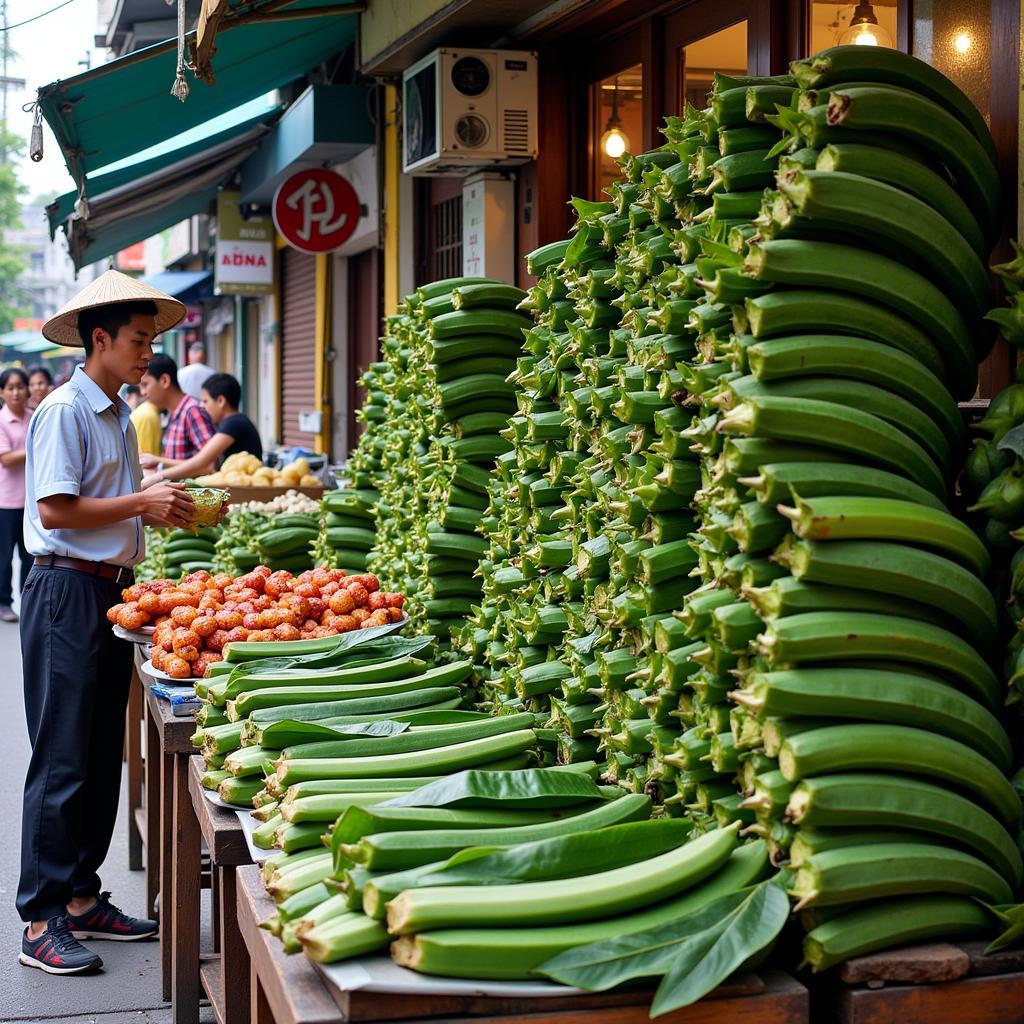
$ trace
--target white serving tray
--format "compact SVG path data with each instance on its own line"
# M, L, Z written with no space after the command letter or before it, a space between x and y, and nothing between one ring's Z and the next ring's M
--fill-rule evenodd
M340 991L364 991L404 995L443 996L547 998L581 994L583 990L548 982L520 982L461 979L425 975L397 965L387 956L364 957L332 964L315 964L329 985Z
M252 859L254 863L261 863L281 851L276 849L263 849L256 847L252 840L252 834L262 823L253 818L250 812L238 810L237 808L228 808L236 812ZM217 796L213 798L222 806L229 806L222 803Z
M153 626L144 627L140 630L136 631L127 630L115 623L112 627L113 634L121 639L140 645L151 645L155 627Z

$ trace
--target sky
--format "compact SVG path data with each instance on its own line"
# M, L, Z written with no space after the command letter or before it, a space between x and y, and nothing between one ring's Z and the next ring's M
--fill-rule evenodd
M105 51L93 48L97 17L97 0L72 0L68 5L31 23L9 31L10 43L18 57L8 63L7 76L27 80L25 89L10 88L7 93L8 120L10 129L28 142L33 116L22 111L22 106L35 98L37 88L59 79L70 78L86 69L78 63L90 60L93 67L106 61ZM35 164L26 157L19 169L19 179L28 186L27 199L43 193L63 194L74 187L55 141L44 120L44 159ZM13 25L57 6L62 0L6 0L8 25Z

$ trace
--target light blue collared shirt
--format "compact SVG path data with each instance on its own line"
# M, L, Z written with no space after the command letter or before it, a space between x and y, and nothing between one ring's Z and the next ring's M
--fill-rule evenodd
M33 415L26 444L24 537L27 550L34 556L54 555L132 567L144 558L144 536L140 517L93 529L47 529L41 524L37 501L59 493L97 498L116 497L140 491L142 476L136 434L130 419L130 407L119 397L112 401L79 365L70 380L47 396Z

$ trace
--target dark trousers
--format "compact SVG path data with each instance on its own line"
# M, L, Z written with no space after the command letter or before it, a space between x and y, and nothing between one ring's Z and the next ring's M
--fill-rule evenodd
M126 705L130 684L133 646L113 636L105 612L120 599L121 584L72 570L33 567L22 593L21 636L26 714L32 750L25 786L22 822L22 867L16 907L24 921L45 920L64 912L70 898L96 896L100 891L99 868L105 858L115 824L120 788Z
M0 606L11 606L13 599L12 585L13 565L12 561L15 548L17 548L21 562L20 589L24 589L25 584L32 562L32 558L25 549L23 534L23 509L14 509L0 508Z

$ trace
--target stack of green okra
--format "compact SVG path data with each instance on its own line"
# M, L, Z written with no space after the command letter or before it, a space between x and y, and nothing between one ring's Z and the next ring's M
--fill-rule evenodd
M543 358L570 371L552 389L581 469L564 507L576 545L571 558L546 570L584 581L598 556L608 559L607 578L582 590L582 611L543 660L569 664L579 655L602 748L607 776L686 813L699 830L735 821L770 840L775 858L800 869L791 887L811 922L831 917L808 937L807 955L817 967L842 954L844 937L871 928L877 943L904 913L929 935L979 926L971 896L1005 900L1020 885L1019 800L1008 781L1012 752L1001 718L1004 693L991 666L997 653L996 607L987 586L990 553L948 509L965 442L956 399L970 396L992 337L982 319L991 301L984 260L999 227L998 186L987 129L964 96L932 69L900 53L841 47L795 65L793 77L770 80L717 79L709 107L669 122L663 149L627 160L609 205L579 203L575 237L531 298L542 312ZM488 629L494 689L510 696L500 670L508 655L506 615L496 601L473 626ZM661 515L696 515L689 546L662 532ZM492 538L506 560L492 578L529 564L526 547L504 548L500 533ZM622 312L596 330L585 319L604 303ZM573 678L557 683L571 700Z
M389 370L385 419L379 428L385 437L381 459L376 541L369 560L370 569L407 595L413 620L431 631L446 646L452 625L459 625L480 593L480 580L473 578L485 544L475 530L486 505L486 489L494 459L509 447L499 434L515 406L511 385L505 380L521 347L522 329L530 322L512 310L524 294L513 287L476 279L458 279L432 283L406 299L401 314L390 318L382 347Z

